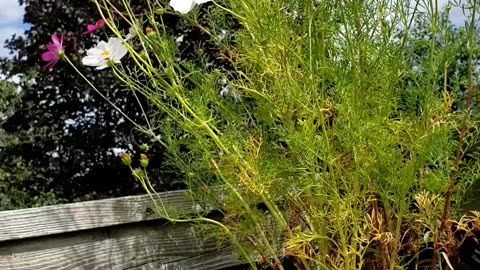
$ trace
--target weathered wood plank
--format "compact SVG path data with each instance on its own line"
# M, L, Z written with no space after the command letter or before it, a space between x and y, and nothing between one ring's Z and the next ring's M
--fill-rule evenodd
M187 223L163 224L159 221L146 222L58 235L6 242L2 243L0 250L0 265L2 270L58 270L91 269L133 269L137 270L150 269L175 270L191 269L200 270L215 270L242 264L233 256L233 250L230 246L218 247L216 241L203 241L202 237L193 235L192 225Z
M4 241L62 233L116 225L155 219L158 217L153 213L152 200L146 195L140 196L133 196L102 200L51 206L44 207L0 212L0 242ZM186 191L173 191L169 192L160 193L162 200L167 208L174 208L183 213L192 213L197 212L202 209L189 198Z

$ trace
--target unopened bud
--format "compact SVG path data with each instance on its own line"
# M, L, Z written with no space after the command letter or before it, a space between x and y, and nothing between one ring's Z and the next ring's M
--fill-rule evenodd
M149 148L150 147L146 144L142 144L141 146L140 144L140 148L139 146L141 152L145 153L148 152Z
M155 33L154 29L150 27L146 27L146 35L150 37L154 35L155 35Z
M122 161L126 166L130 166L132 162L132 160L131 156L125 153L122 153L120 156L120 157Z
M160 16L164 14L165 12L166 11L162 8L158 8L160 9L155 10L155 14L157 15L161 15Z
M148 59L148 55L146 51L144 50L143 49L140 53L140 57L144 60L147 61Z
M148 157L144 154L142 153L140 156L140 163L141 167L146 168L148 166L149 162L149 161Z
M141 179L145 178L144 170L136 168L138 169L133 169L132 171L132 175L138 180L143 180Z

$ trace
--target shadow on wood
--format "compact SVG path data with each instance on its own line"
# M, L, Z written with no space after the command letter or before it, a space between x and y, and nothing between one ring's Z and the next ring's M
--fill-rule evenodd
M206 241L201 237L194 235L192 225L188 223L173 224L157 219L150 209L152 208L151 201L146 195L128 197L37 208L0 212L0 267L5 270L74 269L152 269L177 270L188 269L210 270L223 269L242 264L234 255L232 246L227 245L219 247L215 240ZM175 207L185 213L193 213L200 208L187 197L185 192L166 192L160 195L167 207Z

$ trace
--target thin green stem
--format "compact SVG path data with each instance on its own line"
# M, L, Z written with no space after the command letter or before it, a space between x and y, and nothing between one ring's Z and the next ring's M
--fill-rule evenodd
M78 69L70 60L66 55L63 59L71 66L92 89L118 112L127 120L130 122L141 131L152 135L152 130L148 131L134 121L129 117L116 105L110 100L93 85Z

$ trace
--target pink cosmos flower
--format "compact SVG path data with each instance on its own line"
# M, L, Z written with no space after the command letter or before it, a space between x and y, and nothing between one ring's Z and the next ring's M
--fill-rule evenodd
M98 30L103 27L106 23L105 20L101 19L94 24L91 24L87 25L87 31L83 33L84 35L92 33Z
M43 53L42 56L42 60L49 63L44 67L51 70L52 70L56 63L64 56L63 37L61 34L59 38L55 34L51 36L52 40L53 43L51 43L47 46L48 50L48 51Z

